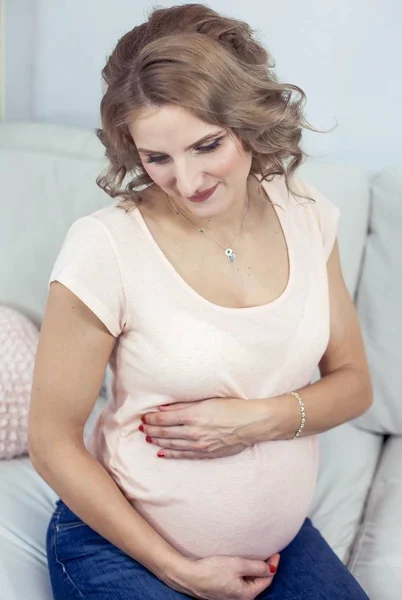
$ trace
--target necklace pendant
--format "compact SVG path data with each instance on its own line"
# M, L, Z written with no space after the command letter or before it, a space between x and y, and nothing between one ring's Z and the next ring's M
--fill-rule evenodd
M234 252L231 248L227 248L225 251L225 254L230 262L234 262L236 257L236 256Z

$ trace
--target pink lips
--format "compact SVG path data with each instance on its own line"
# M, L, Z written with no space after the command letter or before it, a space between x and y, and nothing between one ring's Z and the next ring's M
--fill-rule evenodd
M213 188L211 188L202 194L191 196L193 197L188 198L190 201L195 202L199 202L204 201L210 197L214 192L217 187L217 183Z

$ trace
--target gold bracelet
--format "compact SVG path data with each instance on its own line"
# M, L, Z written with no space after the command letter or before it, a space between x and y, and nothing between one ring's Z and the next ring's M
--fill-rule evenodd
M303 428L304 428L306 418L305 417L305 407L303 401L300 396L297 392L291 391L290 394L295 396L298 400L301 412L301 420L300 425L297 431L293 437L292 439L295 439L299 437Z

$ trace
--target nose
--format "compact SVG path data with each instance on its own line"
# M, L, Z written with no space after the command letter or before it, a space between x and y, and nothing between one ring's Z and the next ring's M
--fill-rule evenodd
M203 185L203 178L202 173L197 166L187 161L187 162L177 166L176 169L176 187L180 195L188 198L202 191L206 188Z

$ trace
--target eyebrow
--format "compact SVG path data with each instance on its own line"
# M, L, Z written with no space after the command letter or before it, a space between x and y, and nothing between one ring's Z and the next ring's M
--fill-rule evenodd
M204 142L208 140L216 137L223 133L223 129L222 131L211 133L213 134L208 134L194 143L184 149L186 151L190 150L200 145ZM155 151L149 150L142 148L137 148L138 153L139 152L155 154L165 154L164 152L160 151Z

